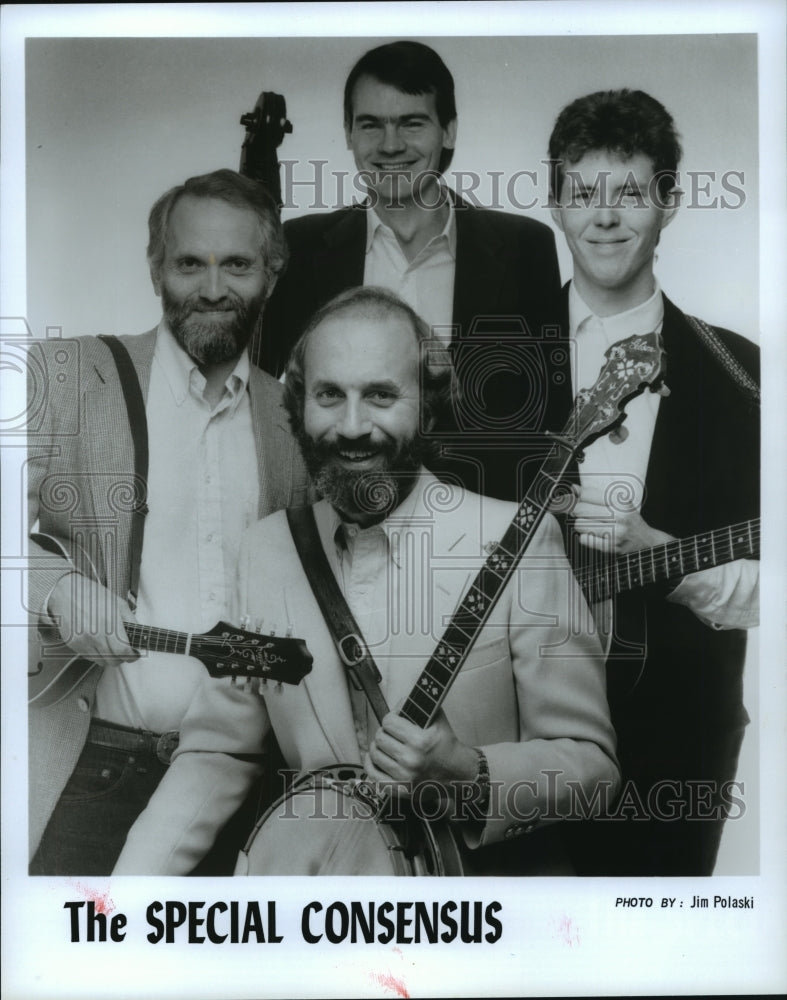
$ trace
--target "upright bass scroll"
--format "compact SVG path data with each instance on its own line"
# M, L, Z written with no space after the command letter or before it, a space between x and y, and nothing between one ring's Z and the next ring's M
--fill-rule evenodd
M285 135L293 132L293 125L287 118L285 97L273 92L263 91L259 96L253 110L241 116L240 122L246 129L246 136L242 145L239 169L241 174L262 183L281 210L282 203L279 165L276 152Z

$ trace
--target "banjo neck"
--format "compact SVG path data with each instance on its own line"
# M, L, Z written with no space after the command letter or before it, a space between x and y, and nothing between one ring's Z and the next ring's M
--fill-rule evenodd
M625 420L624 404L649 386L654 388L663 378L663 352L660 335L654 333L643 337L631 337L611 347L606 353L606 361L594 386L578 393L565 428L560 434L549 434L554 443L501 541L496 544L454 613L434 651L398 714L424 729L431 724L464 663L477 636L488 620L503 590L510 579L548 509L554 494L572 462L581 459L581 448Z
M501 540L497 543L454 613L434 651L398 713L403 717L423 729L430 725L463 665L479 633L488 620L502 592L514 573L520 560L542 520L556 489L580 446L567 446L561 441L550 452ZM535 497L543 498L537 503Z

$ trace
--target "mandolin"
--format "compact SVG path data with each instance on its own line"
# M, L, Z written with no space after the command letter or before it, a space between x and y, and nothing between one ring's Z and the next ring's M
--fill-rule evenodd
M138 651L154 651L190 656L200 660L212 677L225 677L264 685L268 682L298 684L312 668L312 657L302 639L289 636L263 635L220 622L204 634L193 634L131 622L123 622L130 645ZM38 628L39 644L32 630L29 637L28 702L39 707L51 706L68 696L98 664L88 658L77 655L64 643L55 627L45 625ZM86 553L75 545L70 547L52 536L35 533L30 537L44 548L67 560L79 575L99 580L95 568Z

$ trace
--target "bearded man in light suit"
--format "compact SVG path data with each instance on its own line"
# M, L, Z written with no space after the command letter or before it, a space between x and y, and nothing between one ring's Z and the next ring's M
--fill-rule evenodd
M456 823L477 873L565 873L558 840L548 822L572 812L572 786L589 802L604 785L609 794L618 782L614 743L606 704L601 649L595 638L571 627L584 604L565 560L556 523L548 514L537 530L521 565L506 585L432 723L424 728L391 711L378 723L367 702L350 684L297 553L283 511L251 528L240 568L236 615L249 615L305 638L316 664L300 686L258 697L221 682L205 681L183 724L182 740L169 773L130 833L115 874L180 874L196 864L223 822L228 796L243 797L248 776L239 757L256 754L265 733L272 727L290 769L311 769L346 761L364 763L369 779L412 790L425 781L440 785L450 796L459 784L493 792L478 816ZM412 310L388 291L366 286L344 293L319 311L294 351L287 373L287 406L312 480L323 497L313 508L321 545L381 674L380 687L388 705L395 706L411 691L494 539L502 538L517 507L442 484L423 468L424 437L445 399L447 366L429 360L427 327ZM286 821L287 856L268 863L273 873L313 870L296 845L294 824Z
M165 772L183 716L205 669L195 659L163 653L138 654L129 644L122 622L134 618L128 599L132 579L134 510L143 495L147 500L136 606L138 622L189 632L206 631L226 616L242 531L258 517L305 498L305 473L281 403L281 385L249 364L247 345L286 256L276 207L256 182L222 169L170 189L150 212L148 257L154 290L162 298L164 317L155 330L124 339L144 398L149 456L147 483L135 483L135 446L118 371L107 346L97 338L33 343L29 359L32 422L28 471L30 542L29 605L41 624L56 624L70 651L96 663L63 701L30 710L30 834L33 874L109 874L130 826ZM78 534L89 550L97 578L91 580L64 556Z

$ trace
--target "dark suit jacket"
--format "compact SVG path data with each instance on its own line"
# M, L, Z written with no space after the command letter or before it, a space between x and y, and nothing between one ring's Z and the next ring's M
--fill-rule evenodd
M624 781L633 780L642 799L656 782L666 779L683 783L684 798L688 781L716 782L711 799L718 806L722 784L733 779L747 716L741 698L746 635L742 630L715 630L705 625L687 608L667 602L665 589L648 588L617 597L615 608L616 636L608 666L608 689ZM660 401L646 477L642 516L651 524L680 538L759 516L759 414L690 327L683 313L665 297L662 335L666 356L666 382L671 394ZM596 837L582 830L580 867L594 874L709 874L713 869L722 823L666 821L661 823L634 822L597 824ZM759 351L753 343L728 330L716 329L717 334L752 377L759 379ZM570 405L570 391L565 384L553 388L545 407L551 426L558 426ZM564 289L552 315L568 330L568 295ZM644 664L635 647L645 642Z
M469 206L456 199L457 251L452 322L458 327L455 336L467 336L476 317L488 316L529 317L560 288L554 234L547 226L521 216ZM326 214L311 214L286 222L284 228L290 254L289 261L266 308L260 366L278 377L283 370L290 350L315 310L341 291L363 284L366 240L366 208L357 205Z
M76 340L54 340L31 343L28 365L31 422L28 432L28 516L31 529L37 522L39 533L68 541L75 530L93 540L91 556L102 582L116 594L126 596L130 583L130 545L134 475L133 444L118 373L108 349L98 338L87 337ZM29 771L30 839L32 857L62 790L72 772L86 739L99 670L92 670L64 700L46 709L32 705L29 715ZM305 471L281 402L282 386L263 372L252 368L249 387L259 480L259 517L286 506L302 504L309 498ZM31 540L29 546L28 599L32 612L41 610L54 584L70 568L64 560L50 554ZM156 332L122 338L136 369L144 397L148 394Z
M559 290L559 274L553 233L547 226L521 216L471 207L456 199L457 250L454 287L452 348L461 394L433 430L437 455L426 464L441 477L451 476L472 491L504 499L515 499L517 454L512 448L511 431L534 432L532 407L521 406L522 344L538 332L530 329L531 320ZM325 214L307 215L284 224L291 258L266 308L261 342L254 353L262 367L277 376L283 371L289 352L315 310L341 291L363 284L366 237L366 210L360 205Z

